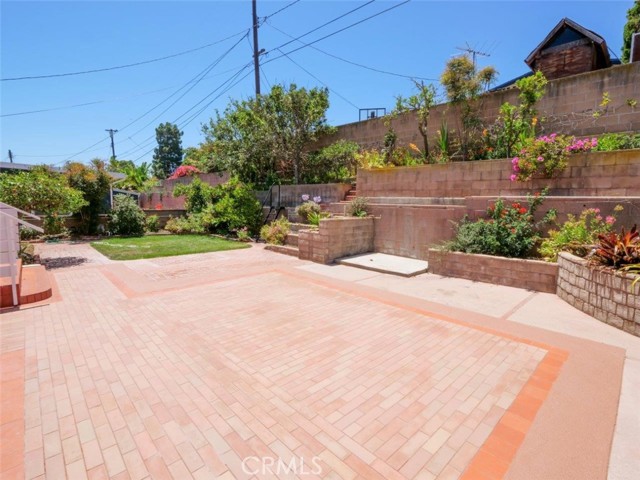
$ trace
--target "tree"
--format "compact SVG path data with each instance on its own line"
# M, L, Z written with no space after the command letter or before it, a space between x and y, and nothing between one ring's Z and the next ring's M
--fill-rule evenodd
M48 167L42 166L25 172L11 173L0 173L0 200L17 208L28 211L42 212L45 217L44 225L46 234L53 234L60 233L61 223L57 215L75 213L88 203L83 198L82 192L69 186L67 180L63 175L51 171Z
M195 167L203 173L215 173L223 170L217 151L216 144L204 142L197 147L189 147L185 149L184 156L183 165L186 165Z
M427 85L422 81L413 80L417 92L407 98L400 96L396 97L396 104L395 111L398 113L404 113L410 111L415 111L418 122L418 129L423 139L424 152L423 153L425 159L429 159L428 125L430 110L435 104L436 90L434 86L430 84Z
M183 151L181 139L183 132L179 130L178 126L169 122L166 122L159 125L156 129L156 140L158 145L154 150L152 169L155 176L160 179L166 179L182 162Z
M93 159L88 167L80 162L71 162L66 164L65 169L65 175L70 186L82 192L86 204L80 209L79 214L81 220L78 229L79 233L88 234L96 234L99 223L99 214L104 213L108 211L108 200L107 196L110 190L110 186L113 179L106 170L104 161L97 159Z
M461 153L465 160L471 159L475 154L474 150L476 146L474 142L479 138L478 131L481 123L477 113L478 107L477 101L481 94L488 89L497 77L497 72L494 67L488 66L478 71L472 59L466 54L449 59L440 80L445 90L447 98L452 104L457 113L456 120L458 127L457 131L460 143Z
M627 11L627 22L624 27L623 33L622 60L623 63L628 63L630 59L631 40L634 33L640 33L640 1L636 0L631 8Z
M323 134L329 132L330 128L326 122L325 113L329 106L328 90L316 88L308 90L292 84L288 87L275 84L268 94L242 101L233 100L222 115L216 111L216 118L203 127L207 143L213 144L223 166L244 181L260 184L272 183L276 180L291 180L298 183L307 161L306 148Z
M120 172L126 175L126 177L122 182L118 184L121 188L136 191L145 191L148 187L150 176L150 167L148 163L144 162L137 166L133 162L124 166Z

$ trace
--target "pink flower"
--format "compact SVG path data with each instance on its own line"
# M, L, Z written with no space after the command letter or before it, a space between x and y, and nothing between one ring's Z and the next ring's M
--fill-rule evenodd
M608 216L605 218L605 222L609 225L613 225L616 221L616 218L612 216Z
M513 174L510 177L510 181L512 181L512 182L516 180L517 179L517 175Z
M597 215L598 214L600 213L600 209L599 208L595 208L594 211Z
M306 194L303 194L301 197L302 201L306 202L307 201L309 200L310 196Z
M540 155L537 159L538 162L543 162L544 160L545 159L541 156Z

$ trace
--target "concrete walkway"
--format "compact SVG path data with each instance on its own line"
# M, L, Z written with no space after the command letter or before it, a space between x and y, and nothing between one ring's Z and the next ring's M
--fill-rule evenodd
M149 260L110 262L86 245L41 245L41 255L88 259L51 270L58 291L52 303L3 313L0 319L2 388L0 473L3 478L519 478L594 478L631 479L640 468L638 412L640 340L589 318L550 295L429 275L403 278L340 266L323 266L268 252L258 246L245 250Z

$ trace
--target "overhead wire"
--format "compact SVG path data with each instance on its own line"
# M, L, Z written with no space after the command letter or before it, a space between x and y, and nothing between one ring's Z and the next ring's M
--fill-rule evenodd
M148 60L122 65L74 72L70 72L54 74L38 75L3 78L0 81L8 81L29 80L61 77L74 76L101 72L128 68L157 62L180 56L204 49L218 44L235 37L236 36L245 33L245 28L243 30L222 39L197 47L173 54Z
M384 70L369 66L349 60L321 49L313 45L307 43L297 39L296 40L300 43L317 51L325 55L346 63L362 68L379 73L403 78L433 81L437 81L439 79L423 77L416 75L408 75ZM276 30L282 34L290 38L294 38L294 37L267 21L266 24L270 27Z
M349 104L359 110L359 107L335 90L333 89L327 84L312 73L290 57L288 54L285 54L285 57L295 65L297 66L306 73L317 81L324 85L328 89L337 96ZM280 52L283 53L285 52Z

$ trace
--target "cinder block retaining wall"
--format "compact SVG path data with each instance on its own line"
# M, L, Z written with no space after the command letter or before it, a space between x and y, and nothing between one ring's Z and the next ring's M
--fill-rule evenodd
M310 200L317 196L321 197L322 203L332 203L342 201L352 186L348 184L335 183L333 184L289 185L275 186L272 188L271 201L271 206L277 206L279 200L279 205L293 208L303 203L302 199L302 195L309 195ZM262 202L266 201L269 205L268 191L256 191L258 199Z
M482 255L472 255L456 252L451 252L433 249L428 249L427 256L429 263L429 272L451 277L464 278L470 280L522 288L540 292L555 293L558 273L558 264L534 260L515 259Z
M181 184L188 184L192 182L195 176L188 176L175 179L168 179L162 180L162 186L155 188L151 193L141 193L139 199L139 204L142 209L154 209L159 205L165 210L184 210L184 197L173 197L173 191L176 185ZM210 173L197 175L198 178L209 185L215 186L226 182L230 179L230 175L225 171L220 173Z
M626 103L628 99L640 100L640 62L636 62L554 80L548 83L546 93L537 106L540 116L548 118L544 126L548 133L556 132L582 136L613 132L636 131L640 130L640 108L633 108ZM383 117L371 120L339 126L335 134L324 138L313 147L318 148L328 145L340 139L353 141L367 148L382 146L386 128ZM483 95L479 105L481 118L487 124L493 123L498 114L500 106L505 102L517 104L518 89L513 88ZM409 112L398 117L392 124L398 137L398 145L422 144L422 140L418 131L415 113ZM432 108L428 128L429 140L436 139L442 120L446 121L450 129L457 129L456 109L446 103ZM601 98L606 91L612 99L609 108L596 121L593 117L593 112L600 109Z
M527 182L510 182L511 160L507 159L466 162L454 162L446 164L374 169L358 171L357 180L358 195L369 197L465 197L478 196L521 195L541 189L548 185L552 196L640 196L640 149L609 152L595 152L571 155L568 162L568 168L556 179L537 179Z
M558 260L559 269L557 295L571 305L601 321L640 337L640 294L637 285L635 290L631 291L631 283L635 277L616 275L609 270L588 267L586 260L567 253L561 253Z
M322 219L318 230L299 230L298 246L299 250L299 258L325 264L329 264L338 258L373 251L374 220L370 217L365 218L349 217Z

